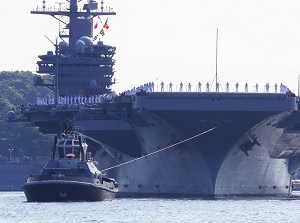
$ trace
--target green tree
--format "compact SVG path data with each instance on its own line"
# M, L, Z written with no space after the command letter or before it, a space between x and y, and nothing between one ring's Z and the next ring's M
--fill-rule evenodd
M35 158L37 156L44 156L49 154L52 145L53 135L44 135L40 133L36 127L25 127L27 123L19 123L7 122L7 113L10 111L16 111L17 107L22 104L35 103L35 99L38 97L42 97L52 92L49 89L41 87L34 88L33 83L33 77L36 75L28 71L17 71L13 72L3 71L0 74L0 155L9 157L9 149L12 149L12 157L18 157L29 156Z

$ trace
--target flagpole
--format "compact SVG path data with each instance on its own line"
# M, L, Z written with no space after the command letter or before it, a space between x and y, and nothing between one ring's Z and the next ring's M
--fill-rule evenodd
M55 52L56 54L56 60L55 75L56 78L55 83L56 81L55 86L55 105L59 104L58 103L58 41L56 36Z
M218 76L217 72L218 70L218 29L217 27L216 40L216 83L218 80Z
M215 68L216 72L214 78L210 87L210 91L211 90L213 86L215 81L216 81L216 85L217 84L219 80L218 79L218 29L217 27L216 40L216 56L215 60L216 60Z

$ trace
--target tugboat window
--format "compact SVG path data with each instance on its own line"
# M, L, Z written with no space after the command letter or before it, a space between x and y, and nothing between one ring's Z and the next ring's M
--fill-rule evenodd
M79 157L80 153L80 148L74 148L74 151L75 157Z
M64 158L64 151L63 147L58 147L58 154L59 158Z
M72 147L68 147L70 148L65 148L66 154L66 155L72 153Z
M67 140L65 144L66 145L72 145L72 140Z

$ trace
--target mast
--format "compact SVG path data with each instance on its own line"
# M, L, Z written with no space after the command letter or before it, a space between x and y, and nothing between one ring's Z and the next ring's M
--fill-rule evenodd
M216 83L218 80L218 73L217 75L218 67L218 29L217 27L216 40L216 72L215 77Z
M215 57L216 61L215 68L216 71L215 76L212 83L210 87L210 89L212 88L215 81L216 81L216 86L217 84L218 83L222 90L222 84L221 86L220 80L218 76L218 29L217 27L216 38L216 59Z
M298 98L300 95L300 74L298 74ZM280 90L281 90L281 89L280 88Z
M43 8L37 8L30 13L33 14L50 15L65 25L64 31L65 30L69 31L68 34L59 33L59 38L68 38L69 46L75 46L76 41L81 37L84 36L92 37L93 26L92 21L93 18L99 15L116 15L113 9L109 7L105 10L103 6L104 2L101 0L101 7L102 8L98 9L98 3L94 0L89 0L88 3L84 4L82 8L78 9L78 3L82 0L64 0L69 3L69 7L63 9L60 4L58 8L46 8L46 2L47 1L43 0ZM62 19L62 17L66 17L70 20L67 22Z

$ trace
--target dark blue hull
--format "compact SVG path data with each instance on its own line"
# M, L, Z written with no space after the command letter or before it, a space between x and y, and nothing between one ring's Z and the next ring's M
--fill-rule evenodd
M97 186L90 183L79 182L69 181L43 181L39 182L33 182L24 184L22 188L26 196L28 202L52 202L75 201L109 201L114 199L116 191L106 188Z

